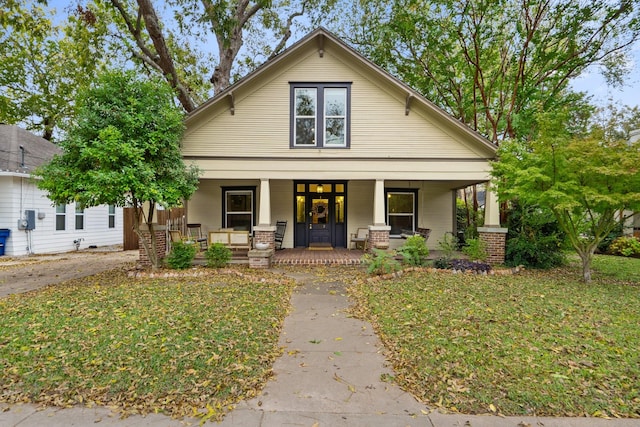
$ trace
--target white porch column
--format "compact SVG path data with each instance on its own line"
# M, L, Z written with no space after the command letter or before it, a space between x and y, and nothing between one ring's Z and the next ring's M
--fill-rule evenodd
M258 218L258 224L262 226L267 226L271 225L270 187L270 183L269 179L260 179L260 202Z
M485 194L485 211L484 226L478 228L479 239L485 243L488 254L487 262L491 264L501 264L505 262L506 242L506 235L509 229L500 227L500 216L498 199L496 194L491 187L490 183L487 183Z
M500 213L498 200L497 195L494 191L490 183L487 183L485 194L485 204L484 223L484 227L500 227Z
M384 180L380 179L375 180L374 201L373 225L379 226L380 225L386 225L385 216L384 184Z

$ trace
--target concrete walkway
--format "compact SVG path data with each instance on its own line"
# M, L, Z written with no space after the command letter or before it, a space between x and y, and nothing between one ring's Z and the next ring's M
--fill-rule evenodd
M345 311L349 304L342 280L334 276L317 277L310 273L289 273L302 284L292 296L292 311L285 321L280 343L285 348L284 355L277 360L274 366L274 377L266 386L260 396L240 404L219 423L207 423L207 425L226 427L230 426L257 427L304 426L310 427L335 426L403 427L408 426L441 427L624 427L640 426L640 420L610 420L586 418L508 417L487 416L445 415L433 411L390 382L383 381L382 377L392 372L386 367L380 343L370 324L349 317ZM151 427L197 425L198 419L176 420L154 414L144 417L136 416L121 420L107 408L76 408L68 409L48 408L39 412L35 405L18 405L10 407L0 405L0 426L33 427L44 425L50 427L99 425L103 426L147 426Z

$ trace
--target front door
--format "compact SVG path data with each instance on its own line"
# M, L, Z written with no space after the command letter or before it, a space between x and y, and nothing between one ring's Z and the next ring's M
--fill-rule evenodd
M327 196L313 196L309 199L311 203L309 217L309 246L331 246L332 226L332 213L330 208L333 197Z
M296 220L294 232L295 247L346 247L346 181L329 181L320 183L299 181L295 183L295 216Z

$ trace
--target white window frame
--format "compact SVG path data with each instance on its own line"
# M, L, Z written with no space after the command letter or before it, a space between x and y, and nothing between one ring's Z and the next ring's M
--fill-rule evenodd
M394 213L390 212L390 207L388 201L386 204L386 212L387 224L391 225L390 219L392 216L397 217L411 217L411 223L412 225L411 230L415 232L417 215L418 205L417 206L418 199L418 195L416 190L412 189L388 189L385 191L386 195L386 201L391 197L389 196L396 194L411 195L413 199L412 208L412 213ZM400 234L390 234L390 237L400 237Z
M66 229L66 207L68 207L64 204L58 204L60 205L56 205L56 215L55 230L58 231L65 231ZM59 218L62 218L61 224L62 228L59 228Z
M81 208L79 203L76 202L75 209L75 230L84 230L85 228L85 212L84 208ZM78 223L79 219L81 222L80 227L78 227Z
M108 205L108 229L112 229L116 228L116 206L114 205Z

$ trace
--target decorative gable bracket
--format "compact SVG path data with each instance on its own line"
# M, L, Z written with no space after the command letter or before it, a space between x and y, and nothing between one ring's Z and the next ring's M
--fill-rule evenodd
M230 104L230 111L231 115L235 115L235 100L233 92L232 91L227 94Z
M410 107L411 101L414 97L410 92L408 95L407 93L405 104L405 115L408 116L410 111Z

